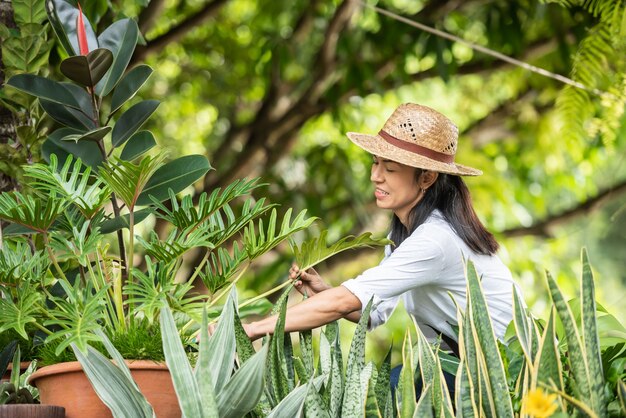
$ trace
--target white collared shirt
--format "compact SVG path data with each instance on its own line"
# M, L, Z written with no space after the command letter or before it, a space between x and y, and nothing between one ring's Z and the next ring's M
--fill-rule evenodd
M457 325L456 309L451 294L463 311L466 306L466 291L465 260L470 259L474 264L482 285L496 337L502 340L513 313L513 286L518 286L513 280L509 270L496 255L488 256L478 254L471 250L454 231L439 211L435 210L427 220L420 226L392 252L389 246L385 249L385 257L378 266L368 269L356 278L345 281L342 285L360 299L363 310L373 296L373 307L370 319L370 330L387 321L401 298L408 313L413 316L423 332L429 338L434 336L431 326L456 340L456 335L452 327Z

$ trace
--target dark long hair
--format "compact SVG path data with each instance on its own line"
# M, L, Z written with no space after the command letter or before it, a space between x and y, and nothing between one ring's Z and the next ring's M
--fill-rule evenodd
M423 224L435 209L439 210L455 232L466 244L471 249L478 254L491 255L497 252L499 245L492 234L485 228L478 218L473 208L469 191L461 177L447 174L439 173L437 180L426 191L422 199L411 210L408 218L409 228L405 227L395 214L392 219L390 239L395 243L396 247L414 232L416 228ZM417 168L416 179L422 174L422 170Z

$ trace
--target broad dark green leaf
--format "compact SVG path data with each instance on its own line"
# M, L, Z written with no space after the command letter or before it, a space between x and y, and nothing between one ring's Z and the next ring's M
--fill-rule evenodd
M112 133L112 144L115 148L121 145L125 142L137 131L154 112L161 102L154 100L146 100L136 104L123 113L116 123Z
M7 85L17 88L19 90L37 97L46 99L53 102L66 105L80 110L80 105L74 96L65 86L58 82L40 76L29 74L19 74L12 77L7 81Z
M145 83L153 72L152 68L147 65L139 65L128 72L120 81L113 92L111 106L111 113L115 112L126 102L132 98Z
M85 141L77 143L70 141L64 141L63 138L69 135L83 134L82 132L69 128L62 128L53 132L47 139L42 146L42 153L47 162L51 154L56 154L60 166L63 166L69 154L81 159L83 163L95 169L103 162L102 154L97 144L90 141Z
M103 234L114 232L121 229L125 228L129 228L130 218L130 214L126 214L115 218L104 221L100 226L101 230ZM153 208L145 208L135 212L134 217L134 224L136 225L145 219L153 212Z
M110 69L103 78L97 85L95 89L96 93L100 96L106 96L111 92L126 70L135 49L137 42L139 30L137 24L133 19L128 18L116 21L112 24L98 37L98 41L101 47L109 49L113 54L113 63Z
M84 86L91 87L95 86L102 78L112 65L113 61L113 54L107 49L101 47L90 52L87 56L79 55L73 56L66 59L61 62L60 69L63 74L70 79Z
M152 148L156 145L156 141L153 134L149 131L140 131L132 135L126 144L120 156L120 158L127 161L131 161L140 156Z
M137 201L136 205L145 205L151 203L150 196L153 196L156 200L162 201L168 198L168 189L172 189L176 193L180 192L200 178L212 168L206 158L201 155L189 155L177 159L166 164L155 172L148 182L146 186Z
M37 231L31 229L21 225L17 224L9 224L8 226L4 227L3 226L2 232L3 236L10 236L37 233Z
M74 129L83 130L90 130L96 127L92 120L88 118L85 114L77 110L61 104L52 102L41 98L39 101L44 111L53 119L61 124Z
M110 126L105 126L100 128L86 133L80 134L73 134L66 136L61 140L66 141L72 141L76 143L83 141L92 141L97 142L104 138L112 129Z
M61 44L69 55L77 55L80 50L79 48L76 28L76 24L79 11L75 6L64 0L46 0L45 3L49 21ZM85 25L85 31L87 36L88 46L90 51L98 48L98 40L89 21L83 13L83 18Z

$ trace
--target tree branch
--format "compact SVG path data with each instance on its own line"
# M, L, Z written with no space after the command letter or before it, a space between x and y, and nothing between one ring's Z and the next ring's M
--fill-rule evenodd
M516 237L532 235L547 237L553 236L553 228L575 218L589 213L597 209L603 204L610 200L620 196L626 192L626 180L623 181L599 192L597 195L582 202L572 208L561 213L552 215L527 227L517 227L501 231L502 235L508 237Z
M140 32L145 35L154 25L154 24L163 11L165 4L165 0L151 0L146 8L141 11L138 17L138 24Z
M228 0L213 0L205 5L202 9L182 21L165 33L152 40L148 41L146 46L138 47L135 52L131 61L131 65L137 62L142 61L150 54L160 51L168 45L179 40L183 37L190 31L204 22L216 14L219 10Z

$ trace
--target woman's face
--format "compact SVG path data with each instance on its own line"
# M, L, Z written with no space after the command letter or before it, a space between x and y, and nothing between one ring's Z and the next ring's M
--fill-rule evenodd
M420 188L416 180L416 168L412 167L376 156L373 156L373 162L371 170L371 180L376 188L374 193L377 205L379 208L392 210L404 225L406 225L410 211L419 201L422 196Z

